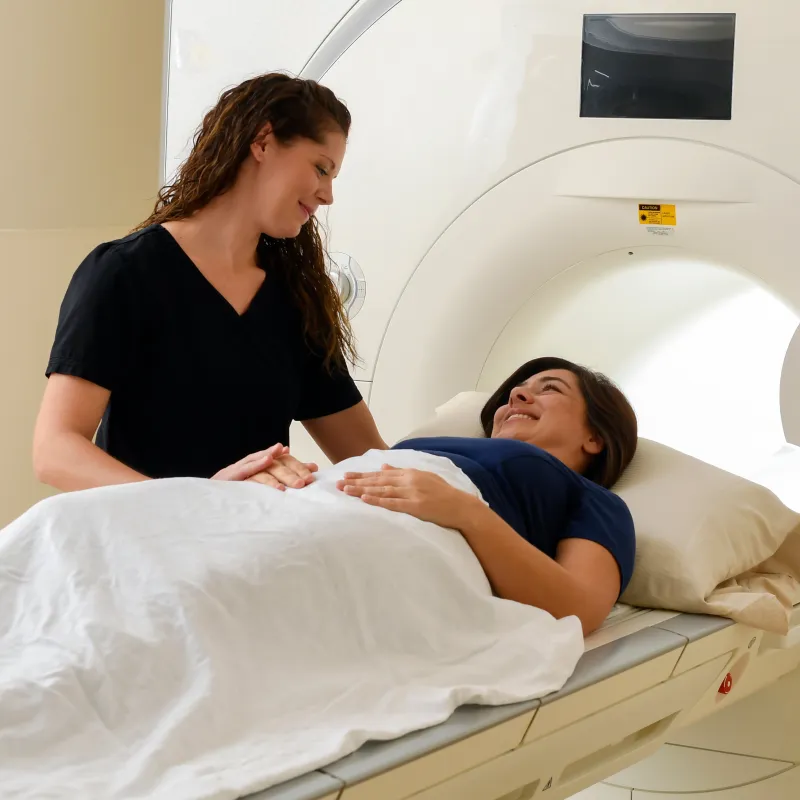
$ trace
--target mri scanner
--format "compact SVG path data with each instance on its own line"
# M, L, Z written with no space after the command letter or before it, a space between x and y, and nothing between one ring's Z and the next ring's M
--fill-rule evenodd
M548 352L600 367L628 389L679 324L708 317L722 302L754 290L772 310L758 319L745 316L707 351L699 379L726 358L741 424L714 437L714 419L680 372L648 376L675 393L672 443L744 475L755 457L800 444L800 281L797 232L800 221L800 113L796 101L800 8L791 0L665 0L649 4L628 0L363 0L347 6L310 52L300 74L323 81L347 102L355 118L347 158L327 220L332 272L350 312L362 359L353 372L388 442L400 438L463 390L490 390L525 359ZM800 798L800 604L787 637L760 632L726 619L620 607L587 642L587 652L562 692L518 706L459 709L447 723L391 742L371 743L337 763L256 796L261 800L402 800L519 800L578 797L584 800L667 800L688 793L716 800ZM754 386L763 381L778 429L766 422L755 437ZM775 352L742 350L773 324ZM666 423L642 402L636 406L645 427Z

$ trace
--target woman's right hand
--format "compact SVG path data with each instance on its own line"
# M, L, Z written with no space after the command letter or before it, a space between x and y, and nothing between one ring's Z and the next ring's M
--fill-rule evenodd
M244 481L273 464L276 458L283 454L285 449L283 445L279 443L265 450L250 454L231 465L222 469L212 476L212 480L237 481Z
M276 444L266 450L251 454L215 474L212 478L218 480L241 481L248 480L272 487L282 491L286 488L301 488L313 481L313 472L318 471L318 465L311 463L305 464L291 456L289 448L281 444Z

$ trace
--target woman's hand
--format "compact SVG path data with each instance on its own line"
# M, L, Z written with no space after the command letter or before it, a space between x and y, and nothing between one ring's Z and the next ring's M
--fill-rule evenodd
M277 444L267 449L251 454L232 465L221 470L211 478L215 480L240 481L248 480L264 484L280 490L287 488L301 488L313 481L313 473L319 469L314 463L305 464L291 456L289 448L281 444Z
M438 475L425 471L395 468L384 464L380 472L368 473L346 473L343 479L337 482L337 488L349 495L361 498L364 502L392 510L407 513L419 519L431 522L444 527L460 529L466 514L476 498L453 487Z
M282 491L288 488L302 488L313 482L314 478L313 473L318 471L318 465L312 462L302 462L291 456L289 447L285 447L283 453L274 458L273 462L264 470L247 479Z

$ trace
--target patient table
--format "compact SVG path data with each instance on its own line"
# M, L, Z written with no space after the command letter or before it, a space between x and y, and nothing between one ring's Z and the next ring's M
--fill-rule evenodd
M651 755L677 730L721 710L786 675L800 665L800 604L796 605L789 634L782 637L757 631L725 618L617 607L603 627L586 639L586 651L574 673L562 690L540 700L500 707L461 707L443 724L388 742L370 742L353 754L325 768L251 796L248 800L469 800L525 800L541 797L554 800L568 797Z

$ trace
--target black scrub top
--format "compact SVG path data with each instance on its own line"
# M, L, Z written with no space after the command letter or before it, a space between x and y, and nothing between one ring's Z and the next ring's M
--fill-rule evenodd
M99 245L77 268L62 303L47 372L76 376L108 389L112 394L95 439L98 446L123 463L151 478L187 476L208 477L244 457L279 442L288 445L290 421L322 417L354 406L363 398L346 369L329 371L323 365L323 358L309 347L303 332L303 320L278 270L270 270L268 248L258 253L267 276L247 310L241 316L207 280L167 230L155 224L119 240Z

